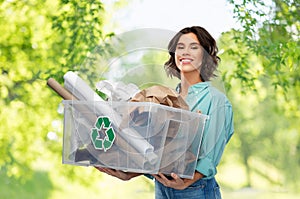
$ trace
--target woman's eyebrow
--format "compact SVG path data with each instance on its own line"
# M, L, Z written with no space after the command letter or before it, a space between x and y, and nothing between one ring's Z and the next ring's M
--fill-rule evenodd
M200 43L196 42L192 42L187 45L196 45L194 44L200 45ZM178 43L176 44L178 45L185 45L185 43L180 42Z
M193 42L188 45L194 45L195 44L199 45L201 44L197 42Z

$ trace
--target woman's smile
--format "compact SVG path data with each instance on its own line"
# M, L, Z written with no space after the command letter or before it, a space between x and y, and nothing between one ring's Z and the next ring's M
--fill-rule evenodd
M181 65L188 64L192 64L190 63L194 60L190 58L181 58L180 59L179 58L180 62Z

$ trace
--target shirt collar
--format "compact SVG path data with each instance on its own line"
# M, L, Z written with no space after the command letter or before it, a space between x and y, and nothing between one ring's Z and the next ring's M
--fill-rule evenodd
M194 93L195 91L200 92L200 91L206 89L209 85L210 87L210 82L206 82L208 81L204 82L200 82L193 85L189 87L188 92L189 93Z

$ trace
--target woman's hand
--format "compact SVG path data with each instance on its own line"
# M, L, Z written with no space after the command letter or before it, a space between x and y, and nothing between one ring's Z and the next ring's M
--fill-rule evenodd
M117 170L108 168L98 167L94 167L98 170L107 174L115 177L121 180L127 181L133 178L134 177L141 175L140 173L125 172L120 170Z
M171 177L174 179L168 179L164 174L160 173L156 174L158 175L153 175L157 181L158 181L164 185L164 186L169 187L180 190L182 190L186 188L204 176L200 173L196 171L193 179L184 179L180 178L177 174L173 173L171 173Z

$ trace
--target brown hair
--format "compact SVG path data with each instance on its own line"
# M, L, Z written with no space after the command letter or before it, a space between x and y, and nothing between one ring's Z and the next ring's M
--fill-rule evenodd
M212 36L203 28L199 26L193 26L191 27L187 27L181 30L173 37L169 43L168 48L168 49L170 56L169 60L164 64L164 67L168 76L172 77L174 76L180 79L180 71L176 65L175 60L175 54L176 48L178 41L183 34L192 33L194 33L199 41L204 50L203 61L201 67L200 73L200 77L202 81L207 81L211 78L216 76L214 73L217 68L218 64L221 60L217 55L218 49L216 43L216 42Z

